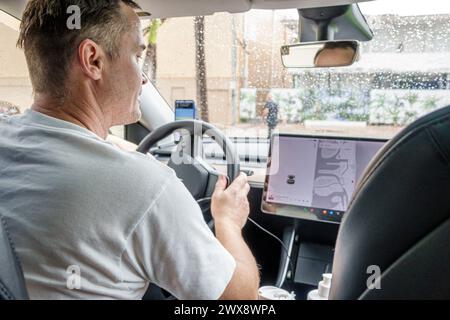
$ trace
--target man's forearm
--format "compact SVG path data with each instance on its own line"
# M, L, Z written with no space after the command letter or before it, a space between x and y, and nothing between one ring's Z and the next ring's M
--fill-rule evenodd
M236 269L232 279L222 299L258 299L259 277L259 271L253 255L244 240L240 228L230 223L223 221L216 221L215 226L216 237L221 243L230 253L236 259Z

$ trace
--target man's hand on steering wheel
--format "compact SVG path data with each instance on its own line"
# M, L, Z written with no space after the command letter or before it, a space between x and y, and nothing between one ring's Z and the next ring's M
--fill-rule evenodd
M249 213L249 204L247 196L250 190L250 187L248 183L246 174L241 173L227 189L227 181L224 176L220 176L212 196L211 211L215 222L224 222L230 225L235 226L241 229L244 227L247 221Z

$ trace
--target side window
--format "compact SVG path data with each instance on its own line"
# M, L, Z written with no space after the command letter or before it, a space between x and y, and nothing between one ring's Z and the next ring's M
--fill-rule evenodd
M31 106L32 100L32 89L30 80L24 55L22 51L16 47L16 42L18 38L18 28L19 22L4 13L0 10L0 39L2 39L0 46L0 113L14 114L22 112Z

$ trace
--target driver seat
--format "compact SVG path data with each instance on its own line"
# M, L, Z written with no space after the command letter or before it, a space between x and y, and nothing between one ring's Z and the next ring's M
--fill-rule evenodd
M352 201L339 230L333 265L333 275L330 299L450 299L450 106L431 113L413 123L391 140L375 157L367 169L355 191Z
M20 262L14 249L14 246L8 231L5 218L0 215L0 300L27 300L29 299L25 285L23 273L21 267Z

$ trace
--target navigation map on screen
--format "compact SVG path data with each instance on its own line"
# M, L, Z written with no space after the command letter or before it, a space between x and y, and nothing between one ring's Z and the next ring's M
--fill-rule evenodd
M283 204L302 207L312 213L316 213L339 216L346 211L357 182L370 161L376 153L383 145L384 141L375 141L340 139L329 139L292 136L276 136L273 141L271 149L271 164L268 170L269 174L265 202Z

